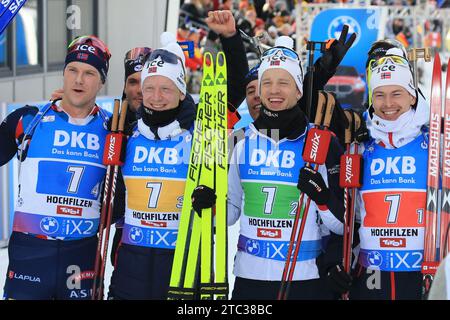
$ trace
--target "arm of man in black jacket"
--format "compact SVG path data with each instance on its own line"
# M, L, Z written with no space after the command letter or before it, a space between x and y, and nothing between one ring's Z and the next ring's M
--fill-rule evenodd
M241 36L239 32L237 32L235 20L231 11L225 10L211 11L208 14L208 18L205 20L211 30L219 35L226 58L227 62L227 80L228 104L229 112L234 112L239 106L246 96L245 85L245 77L249 70L248 62L246 56L244 45Z

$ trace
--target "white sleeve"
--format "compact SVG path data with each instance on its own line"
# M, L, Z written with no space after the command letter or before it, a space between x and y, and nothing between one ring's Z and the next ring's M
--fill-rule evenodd
M228 210L227 217L228 215L227 221L228 225L232 225L236 223L240 216L241 212L241 208L243 196L243 192L240 175L239 168L239 164L240 156L244 140L241 140L234 148L230 162L228 177L227 209Z
M330 210L320 210L318 207L317 209L322 220L322 221L326 227L334 233L339 235L343 235L344 226L342 222L337 219L331 212ZM327 169L324 165L320 165L318 171L321 174L324 181L327 186L329 188L328 181Z

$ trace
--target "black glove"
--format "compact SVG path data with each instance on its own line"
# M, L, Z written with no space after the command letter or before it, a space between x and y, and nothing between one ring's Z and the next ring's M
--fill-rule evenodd
M300 171L297 187L300 191L306 193L308 197L312 199L318 206L326 205L330 198L330 191L326 185L320 173L315 171L308 167L303 167Z
M352 278L349 274L345 272L343 266L339 264L328 269L328 271L326 277L328 284L333 291L338 293L341 294L348 292L352 284Z
M358 116L359 120L360 126L355 130L353 134L356 141L360 143L368 141L370 138L370 134L368 129L367 128L366 123L361 113L357 112L354 112L354 117L357 118Z
M370 138L370 133L367 128L366 123L362 115L362 113L349 109L344 110L336 100L336 104L333 115L336 120L332 124L331 130L337 134L340 144L345 147L345 130L350 126L352 129L352 134L351 141L355 140L359 143L367 142ZM349 121L346 115L351 114L352 124L351 127ZM355 129L357 122L359 127Z
M322 68L330 72L335 70L340 63L344 57L346 53L352 45L356 38L356 33L353 33L350 37L347 42L345 42L347 37L349 26L344 24L339 40L333 39L328 40L327 48L320 59L320 64Z
M200 218L202 209L209 208L210 208L215 204L217 196L216 195L214 190L204 185L200 185L196 187L192 193L191 197L192 205L193 209L199 214Z

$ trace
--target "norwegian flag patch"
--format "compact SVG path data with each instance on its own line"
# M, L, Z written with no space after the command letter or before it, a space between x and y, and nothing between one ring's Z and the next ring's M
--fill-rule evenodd
M78 53L77 58L77 60L84 60L84 61L88 60L89 56L87 53Z
M381 79L391 79L391 73L389 72L385 72L381 73Z
M153 73L157 72L157 68L155 65L154 67L150 67L149 69L149 73Z
M270 64L270 66L279 66L280 65L280 61L278 60L274 60L276 61L271 61Z

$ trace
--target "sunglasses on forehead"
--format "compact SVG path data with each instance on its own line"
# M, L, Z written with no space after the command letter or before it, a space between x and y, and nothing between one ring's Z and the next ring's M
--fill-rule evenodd
M377 67L388 63L404 66L409 68L410 66L408 61L403 57L395 55L388 55L375 59L370 60L369 65L370 69L372 70Z
M124 63L130 62L137 62L144 63L147 57L152 51L152 49L147 47L137 47L130 50L125 54Z
M274 47L265 51L262 55L262 60L264 60L264 58L269 58L277 55L285 57L298 63L300 67L300 69L302 80L303 78L303 69L299 55L293 50L288 48L282 47Z
M274 47L265 51L262 55L262 57L269 57L274 55L280 53L285 56L292 59L296 60L300 60L300 59L297 53L294 51L290 49L283 47Z
M180 61L182 62L180 57L173 53L164 49L155 49L157 50L153 50L148 58L148 60L154 60L158 58L158 57L165 62L173 64L177 64L179 60Z
M68 46L68 50L69 52L75 50L78 46L82 45L86 45L95 47L99 49L103 54L105 59L108 60L110 59L111 55L109 50L105 43L95 36L91 35L83 35L85 36L80 36L74 39Z
M152 61L159 58L163 61L167 63L174 64L178 64L178 60L180 62L183 69L184 75L186 75L185 67L180 57L172 52L169 51L164 49L157 49L152 51L151 52L149 56L148 55L147 61Z

